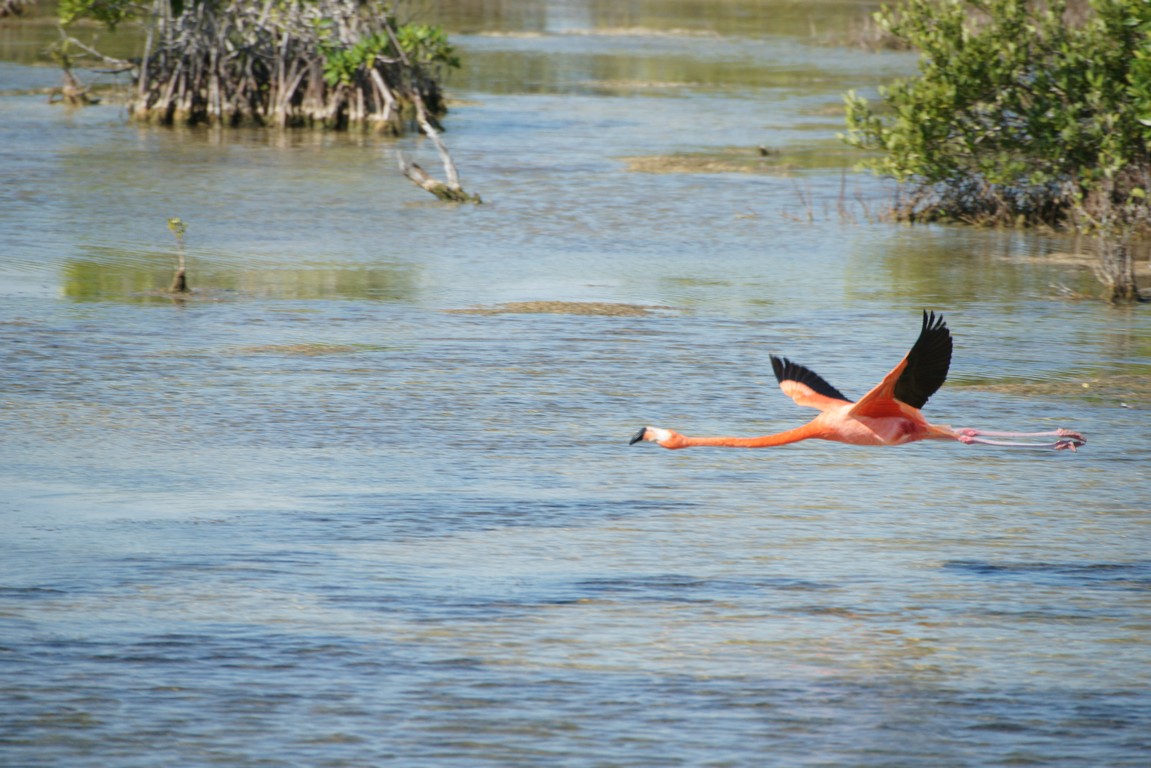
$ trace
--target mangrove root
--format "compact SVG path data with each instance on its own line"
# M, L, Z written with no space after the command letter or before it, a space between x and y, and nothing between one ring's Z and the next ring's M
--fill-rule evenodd
M418 98L437 114L444 111L442 94L435 79L423 67L404 56L397 39L389 6L381 0L320 0L297 2L223 0L217 3L184 3L180 14L172 14L168 0L153 0L152 23L148 26L144 55L138 64L128 113L137 121L172 125L204 124L369 129L397 135L404 133L412 122L414 100Z

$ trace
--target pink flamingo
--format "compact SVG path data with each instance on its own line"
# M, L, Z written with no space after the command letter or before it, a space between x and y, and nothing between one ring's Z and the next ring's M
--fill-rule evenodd
M799 405L818 409L821 413L805 425L779 433L757 437L690 437L669 429L647 426L634 435L629 444L645 440L669 449L703 446L757 448L783 445L809 439L823 439L858 445L889 446L929 439L957 440L962 443L1075 450L1087 442L1080 433L1065 429L1043 432L999 432L954 428L929 423L919 411L946 380L952 354L952 337L941 316L924 311L920 335L908 354L876 386L857 402L853 402L811 370L781 357L771 356L772 366L781 389ZM991 440L987 437L1011 438L1056 437L1055 442L1026 442Z

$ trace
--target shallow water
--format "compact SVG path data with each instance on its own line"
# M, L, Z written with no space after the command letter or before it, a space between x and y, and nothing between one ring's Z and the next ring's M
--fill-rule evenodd
M693 14L687 3L523 3L492 16L451 15L469 70L455 80L447 140L481 206L439 206L394 172L397 147L435 168L435 153L415 139L163 131L128 126L115 105L68 113L36 96L0 95L0 667L0 762L6 765L837 766L1143 766L1151 746L1151 540L1145 388L1108 385L1147 374L1151 334L1144 312L1060 299L1053 285L1093 291L1091 275L1030 258L1068 244L1017 233L893 227L869 217L891 194L881 183L837 169L848 161L834 143L838 93L911 69L907 57L847 52L804 41L807 25L768 26L762 7L792 12L803 4L718 3L731 13ZM766 356L776 352L810 365L852 397L864 393L909 347L925 306L945 312L957 340L951 378L926 413L954 426L1083 429L1091 443L1077 454L922 444L884 450L811 442L767 452L667 451L625 442L645 422L705 433L766 434L808 418L777 390ZM762 144L810 161L748 173L633 173L624 157L748 151ZM454 312L523 301L627 303L658 308L643 316ZM184 218L194 298L177 302L156 293L169 281L176 246L164 222ZM0 63L0 84L52 85L51 70Z

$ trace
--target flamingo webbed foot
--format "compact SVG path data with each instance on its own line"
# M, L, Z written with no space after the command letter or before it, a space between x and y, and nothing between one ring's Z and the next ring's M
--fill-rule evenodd
M1067 429L1061 428L1056 431L1056 435L1064 438L1068 438L1079 445L1083 445L1087 442L1085 437L1081 433Z

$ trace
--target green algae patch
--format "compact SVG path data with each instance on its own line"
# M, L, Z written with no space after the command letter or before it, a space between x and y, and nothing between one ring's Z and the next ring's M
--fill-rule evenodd
M1013 381L996 383L984 382L975 382L965 385L983 391L1023 397L1066 398L1080 399L1105 405L1143 409L1151 405L1151 370L1140 372L1084 376L1057 380L1037 381Z
M710 174L729 173L790 174L801 169L801 165L787 161L782 155L774 154L763 155L756 151L736 151L679 153L669 155L635 156L619 158L626 164L627 171L636 173L671 174L706 173Z
M458 314L485 315L520 314L563 314L570 315L627 317L646 316L661 311L669 311L671 307L601 302L531 301L506 303L490 307L478 307L446 310L451 313Z
M617 159L625 163L627 172L664 174L711 173L734 173L788 176L804 170L848 168L852 162L842 147L818 143L800 148L777 149L765 146L717 148L705 151L685 152L661 155L625 156Z

